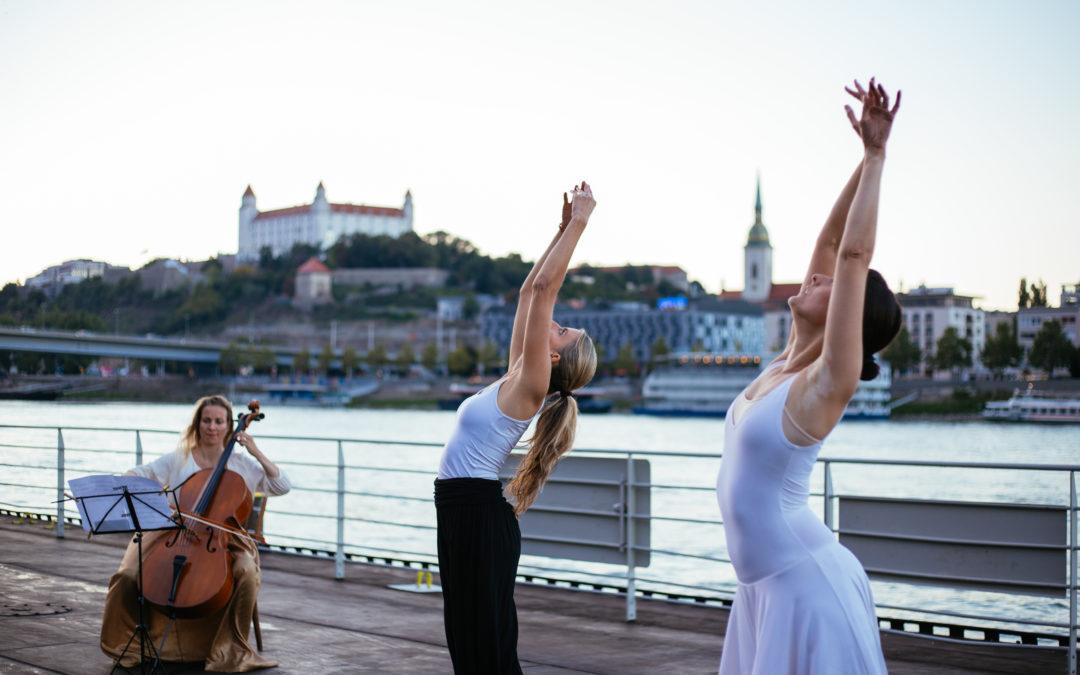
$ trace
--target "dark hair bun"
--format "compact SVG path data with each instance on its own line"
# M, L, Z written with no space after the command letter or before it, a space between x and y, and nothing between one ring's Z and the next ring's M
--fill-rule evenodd
M866 381L872 380L877 377L880 372L880 367L872 355L864 360L859 380Z

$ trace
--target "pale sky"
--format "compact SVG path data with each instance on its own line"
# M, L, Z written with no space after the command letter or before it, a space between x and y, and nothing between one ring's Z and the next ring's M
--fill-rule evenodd
M679 264L711 290L742 288L742 249L753 215L754 172L762 173L765 221L774 246L774 281L800 280L816 233L862 150L843 113L845 82L874 75L905 98L889 144L874 264L892 284L953 286L988 308L1014 308L1018 278L1045 278L1055 305L1060 284L1080 281L1080 2L743 3L697 2L45 2L0 0L0 281L20 280L64 259L83 256L136 267L159 255L195 259L236 250L239 197L250 182L261 210L309 202L320 179L332 201L398 206L406 189L414 191L417 232L445 229L496 255L515 251L532 260L543 250L558 219L560 192L582 177L592 182L599 205L578 249L577 262Z

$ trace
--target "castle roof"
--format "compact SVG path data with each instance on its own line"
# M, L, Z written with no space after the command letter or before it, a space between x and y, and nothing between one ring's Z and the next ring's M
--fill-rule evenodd
M374 206L346 203L330 203L332 213L341 213L398 217L404 217L403 209L398 208ZM311 211L311 204L306 204L259 212L256 216L256 220L306 214Z

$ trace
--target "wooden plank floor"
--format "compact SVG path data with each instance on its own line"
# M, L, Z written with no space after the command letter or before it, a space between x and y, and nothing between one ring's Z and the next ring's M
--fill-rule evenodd
M386 584L410 582L416 574L406 570L349 564L345 581L334 581L332 561L271 553L263 555L263 585L259 602L267 657L280 661L279 673L451 673L442 627L442 603L439 594L414 594L387 589ZM640 599L637 623L622 622L623 603L620 597L519 584L516 594L520 625L519 655L527 675L567 673L716 673L727 612L719 609ZM108 673L110 664L97 645L107 580L117 566L125 540L112 536L87 541L77 529L60 541L39 523L14 525L10 517L0 518L0 605L13 606L23 603L45 613L29 616L0 616L0 673ZM891 673L1064 672L1064 653L1057 651L931 643L914 637L886 636L885 647ZM169 669L171 673L202 672L197 664Z

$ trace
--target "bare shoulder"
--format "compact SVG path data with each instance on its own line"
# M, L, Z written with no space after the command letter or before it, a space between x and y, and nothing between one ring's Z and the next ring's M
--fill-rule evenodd
M826 368L819 359L796 375L788 393L785 408L788 414L800 428L817 439L822 439L830 433L842 417L847 401L837 396Z
M496 400L499 409L503 414L518 420L531 419L542 404L547 392L528 387L521 381L525 378L509 376L496 384L498 388Z

